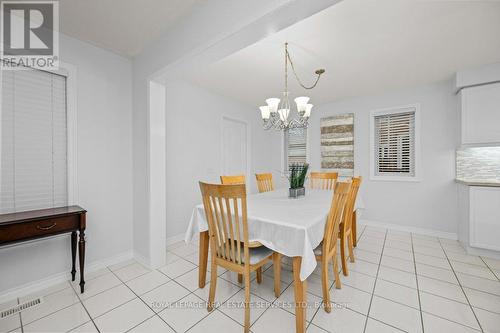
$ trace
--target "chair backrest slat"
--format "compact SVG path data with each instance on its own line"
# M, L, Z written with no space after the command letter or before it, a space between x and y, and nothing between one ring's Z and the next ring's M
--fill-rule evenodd
M256 174L256 178L258 187L259 193L272 191L274 190L274 186L272 173L263 173L261 174Z
M351 183L345 182L337 182L335 186L334 193L326 223L324 236L323 243L323 254L327 257L336 249L339 230L340 223L342 219L343 214L346 208L346 205L351 187Z
M206 217L209 227L209 236L212 255L235 264L243 264L249 263L248 238L248 233L246 197L246 187L244 184L234 185L228 185L208 184L200 182L200 187L202 194Z
M226 260L231 258L230 253L230 243L228 231L227 217L228 213L226 209L226 212L224 207L222 197L218 197L217 199L221 212L221 219L222 229L224 241L225 248L224 248Z
M362 179L362 177L354 177L352 179L350 192L348 198L346 205L346 210L343 217L342 226L344 228L344 232L345 232L351 228L352 223L352 219L358 192L359 190Z
M237 260L238 264L242 264L241 255L241 247L237 245L242 243L241 242L240 224L239 219L239 212L237 203L237 199L233 199L234 211L234 216L236 231L237 251Z
M338 173L336 172L325 173L323 172L311 172L310 175L310 188L314 189L333 190L338 177Z
M225 198L224 202L227 210L227 215L229 231L229 246L232 259L235 260L236 256L235 257L236 252L235 249L237 245L235 243L235 234L233 228L232 213L231 209L230 200L229 198Z
M234 176L220 176L221 184L226 185L245 184L246 182L245 175L236 175Z
M216 253L220 256L225 257L225 254L223 250L222 245L224 243L223 238L223 236L220 231L221 229L220 222L220 217L219 208L217 203L216 198L211 197L207 197L210 203L210 214L212 215L213 233L213 237L217 239L213 240L216 241Z

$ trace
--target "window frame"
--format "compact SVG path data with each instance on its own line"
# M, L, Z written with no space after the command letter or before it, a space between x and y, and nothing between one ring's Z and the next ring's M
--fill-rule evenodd
M281 134L281 168L284 178L288 171L288 143L287 139L284 135L288 132L284 130ZM306 130L306 163L310 164L310 134L309 127L308 127L304 130Z
M69 63L59 61L59 69L55 70L45 70L48 72L65 76L66 78L66 99L67 132L67 167L68 205L74 205L78 204L77 151L77 67Z
M421 157L420 134L420 104L416 103L415 104L405 105L381 109L378 109L370 111L370 180L377 181L390 181L413 182L421 182ZM375 117L379 116L396 114L407 113L409 108L413 108L415 111L414 146L414 175L403 176L395 175L376 175L375 172L376 163L375 152L375 133L376 135L375 126Z

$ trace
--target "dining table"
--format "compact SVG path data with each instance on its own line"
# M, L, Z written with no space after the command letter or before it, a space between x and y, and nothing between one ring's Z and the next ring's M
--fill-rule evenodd
M317 264L314 251L323 239L325 224L333 197L334 190L306 189L305 195L297 198L290 198L288 189L278 189L274 191L246 195L249 242L257 241L272 250L288 257L292 258L293 278L295 297L296 333L303 333L306 329L306 302L307 278L315 269ZM200 204L194 207L185 237L185 242L190 243L199 233L199 287L204 289L206 278L209 242L208 225L203 205ZM354 208L352 230L354 243L357 238L356 233L357 216L364 207L363 199L358 194Z

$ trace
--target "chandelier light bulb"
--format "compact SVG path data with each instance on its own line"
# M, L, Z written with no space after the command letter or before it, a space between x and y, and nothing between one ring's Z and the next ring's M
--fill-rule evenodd
M269 108L269 111L273 113L276 112L277 112L279 103L280 103L280 99L278 98L269 98L265 100Z
M306 104L304 116L303 114L304 119L305 118L309 118L311 114L311 109L312 111L313 104Z
M301 96L303 97L298 97L294 99L294 100L296 104L299 115L302 115L306 110L306 106L309 101L310 98L309 97Z
M270 110L269 106L260 106L261 114L263 120L268 120L270 117Z

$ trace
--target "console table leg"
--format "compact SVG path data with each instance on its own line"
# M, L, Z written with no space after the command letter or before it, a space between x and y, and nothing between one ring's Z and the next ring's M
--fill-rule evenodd
M79 256L80 276L80 289L82 294L84 291L84 283L85 285L84 276L84 271L85 251L85 234L84 230L80 230L79 235Z
M77 240L77 235L76 231L73 231L71 234L71 243L72 263L72 269L71 271L72 281L75 281L76 270L75 267L76 256Z

